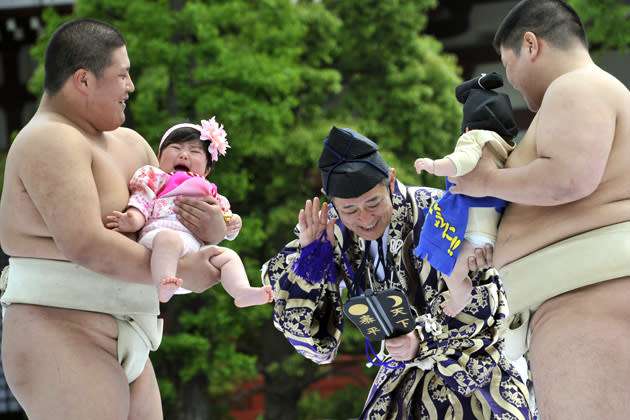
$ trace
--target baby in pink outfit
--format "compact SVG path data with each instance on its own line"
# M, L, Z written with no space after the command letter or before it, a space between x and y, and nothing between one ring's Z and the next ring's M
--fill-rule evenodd
M182 286L183 280L176 277L177 264L180 257L189 252L198 250L203 244L175 218L174 204L179 197L201 197L210 195L218 199L224 212L227 229L226 239L234 240L243 224L240 216L231 212L229 201L217 193L216 185L204 178L211 172L212 163L217 160L219 154L224 155L228 145L224 129L212 118L208 121L202 120L200 125L184 123L176 125L167 130L160 143L158 152L159 168L148 165L137 170L129 184L131 194L126 212L115 212L107 218L107 227L122 232L134 232L139 230L139 243L152 250L151 263L152 276L157 287L160 302L167 302L174 294L187 292ZM221 273L220 280L224 288L235 300L235 305L241 307L263 304L272 301L273 293L270 286L256 287L250 286L243 264L239 256L231 249L218 247L222 252L209 260Z

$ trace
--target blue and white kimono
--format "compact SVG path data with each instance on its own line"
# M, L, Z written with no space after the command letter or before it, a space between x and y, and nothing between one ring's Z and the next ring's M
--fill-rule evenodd
M376 291L394 287L403 290L416 313L416 329L421 341L416 358L404 364L384 358L389 365L401 365L397 370L381 366L359 419L531 419L529 394L517 371L503 354L502 330L506 327L507 304L502 285L494 269L478 271L473 277L472 302L454 318L445 316L440 306L449 293L441 275L425 261L418 258L412 251L417 247L427 208L442 195L443 191L427 188L408 188L398 181L392 195L393 208L387 250L391 277L382 282L372 281L374 269L371 258L364 259L366 245L338 219L335 229L336 245L332 255L337 278L335 282L319 279L307 279L297 275L292 267L302 252L298 239L293 240L263 266L263 283L272 285L275 296L273 322L300 354L318 364L330 363L336 357L344 326L340 285L344 281L352 295L370 288ZM331 207L328 218L338 217ZM364 264L364 273L358 272L363 260Z

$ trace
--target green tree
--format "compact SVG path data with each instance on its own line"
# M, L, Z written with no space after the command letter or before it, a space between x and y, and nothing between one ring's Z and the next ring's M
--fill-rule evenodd
M604 52L616 50L619 54L628 52L630 44L630 6L625 2L621 2L617 0L600 0L596 2L585 0L567 0L580 15L586 27L588 37L590 45L591 51L597 55L603 54Z
M411 1L345 0L324 0L325 4L344 22L341 33L340 54L336 63L343 76L343 90L339 111L348 122L379 144L388 163L397 169L398 176L408 183L418 183L418 177L413 168L413 161L420 156L441 156L452 147L461 119L461 106L454 98L454 86L461 82L454 57L443 53L441 44L432 37L421 34L427 25L427 12L438 5L436 0ZM442 187L444 181L430 176L422 179L422 183Z

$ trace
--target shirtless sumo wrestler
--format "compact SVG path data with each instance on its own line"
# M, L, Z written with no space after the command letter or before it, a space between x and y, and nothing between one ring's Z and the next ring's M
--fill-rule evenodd
M134 88L129 72L130 63L122 35L113 27L94 20L75 20L58 29L47 50L45 92L35 115L19 134L10 148L5 171L3 193L0 205L0 240L4 251L10 256L36 259L69 261L125 285L152 285L148 250L131 239L104 227L105 216L116 210L123 211L129 199L127 185L134 171L145 164L158 164L155 155L144 139L134 131L123 127L125 103ZM3 323L2 360L7 382L30 419L162 419L162 411L158 387L150 359L140 369L139 376L130 383L117 359L118 324L112 315L82 310L64 309L49 306L12 303L6 309ZM221 209L211 201L185 206L183 222L200 237L209 242L218 242L226 234ZM183 257L178 272L192 291L201 292L216 283L218 273L208 261L212 251L202 251ZM84 63L68 70L83 53Z
M457 184L451 191L476 196L492 195L510 201L499 227L493 262L503 277L511 313L541 302L526 302L526 293L573 280L564 278L568 271L576 281L575 291L568 288L540 305L530 321L531 337L529 351L537 405L542 419L615 419L627 417L626 402L630 371L630 306L627 302L630 295L629 259L630 181L627 171L630 154L630 92L621 82L593 63L588 51L583 26L577 14L563 2L556 0L525 0L516 5L502 23L495 37L495 47L499 51L510 83L520 91L529 107L536 115L523 139L508 158L505 169L497 169L486 156L472 173L464 177L451 179ZM562 255L576 240L581 240L581 249L573 255ZM509 285L513 272L518 271L523 284ZM549 249L555 252L544 264L534 265L532 261L544 261ZM531 19L532 13L538 13L546 19ZM603 246L610 250L604 255L597 255ZM575 271L575 265L584 267L583 272ZM597 241L589 235L600 235ZM522 263L518 270L511 270Z

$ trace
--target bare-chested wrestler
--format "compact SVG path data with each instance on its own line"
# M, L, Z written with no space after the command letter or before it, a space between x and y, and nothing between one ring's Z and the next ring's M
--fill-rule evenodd
M0 241L5 252L11 256L6 289L2 297L4 312L2 347L2 360L7 382L30 419L99 420L162 419L162 410L158 387L148 353L157 348L161 338L158 301L151 277L148 250L131 239L104 226L105 216L125 208L129 197L127 185L133 173L141 166L158 164L154 152L138 133L120 126L125 120L125 104L134 87L129 74L130 64L123 36L113 26L94 20L82 19L69 22L58 29L49 43L45 60L45 90L37 112L12 143L7 160L0 211ZM225 236L225 223L217 201L209 200L182 204L181 221L198 236L208 242L218 243ZM183 257L178 272L192 291L201 292L216 283L219 274L208 261L213 251L204 250Z
M497 169L486 156L469 176L451 179L457 184L452 191L477 196L493 195L510 201L499 227L493 261L503 279L513 321L509 339L520 338L511 344L513 357L526 350L528 346L537 405L543 420L574 419L627 419L627 390L630 383L630 276L630 178L627 167L630 162L630 92L620 81L594 64L589 54L584 27L577 13L562 0L525 0L518 3L505 18L495 35L494 46L500 54L510 83L522 94L529 108L536 114L525 136L509 157L505 169Z

